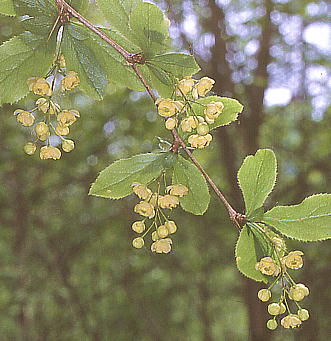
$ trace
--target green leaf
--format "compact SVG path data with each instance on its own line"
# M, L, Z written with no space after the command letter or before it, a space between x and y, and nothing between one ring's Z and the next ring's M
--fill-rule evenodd
M144 90L144 88L132 69L126 65L126 61L115 49L82 25L78 24L67 24L65 30L63 38L62 51L65 57L69 69L78 72L81 79L81 89L91 97L97 99L101 99L108 83L114 83L118 85L127 87L133 90ZM104 30L106 34L116 39L118 35L113 33L109 30Z
M41 37L26 32L23 34L13 38L0 46L0 105L4 103L12 103L24 97L28 92L27 79L34 76L44 76L52 63L53 55L52 51L55 49L54 40L47 42Z
M67 0L66 2L77 11L81 14L82 14L86 13L87 7L88 9L89 1L90 0Z
M173 180L173 184L182 184L186 186L189 190L188 194L180 199L180 203L182 208L186 211L196 215L203 215L207 209L209 205L210 200L210 196L208 188L206 181L202 175L199 171L191 162L186 160L181 156L179 155L174 165Z
M14 5L13 0L0 0L0 14L11 16L15 16L16 14L14 7Z
M156 154L151 153L147 154L141 154L127 159L123 159L116 161L102 171L91 188L89 194L92 195L113 199L117 199L122 198L132 193L132 183L137 182L144 184L146 184L160 175L162 171L172 165L173 155L168 153L158 153Z
M242 274L256 281L262 281L266 283L268 282L268 278L262 274L262 273L255 269L256 264L264 255L261 253L259 243L255 235L249 227L246 224L241 231L239 238L237 242L235 251L237 267Z
M129 23L131 28L135 34L137 43L144 53L145 57L148 59L152 56L163 53L168 47L170 39L168 31L168 27L162 11L155 5L147 2L143 2L138 4L131 13Z
M120 33L130 41L134 43L137 39L134 32L131 28L129 24L129 20L131 13L137 5L141 3L141 0L97 0L97 3L102 12L103 15L108 22L111 28L114 29Z
M20 16L23 18L22 23L23 27L28 31L32 32L36 35L43 36L45 41L46 41L50 33L58 15L57 8L54 1L48 0L15 0L15 10L18 16Z
M62 51L64 55L68 69L77 72L80 78L80 89L84 91L89 96L94 99L98 100L102 99L107 83L107 78L103 69L97 59L97 55L93 48L89 47L89 34L81 27L71 24L67 24L64 29L62 44Z
M211 130L221 126L225 126L238 119L239 114L243 111L243 105L236 100L231 98L215 96L209 96L197 100L195 104L192 105L193 109L197 115L204 116L204 110L206 107L206 105L213 101L217 102L221 101L223 103L224 107L223 111L213 124L209 125Z
M146 60L146 65L142 65L140 68L142 73L150 85L158 92L161 97L170 97L173 92L176 80L176 78L181 79L187 76L191 76L199 71L200 69L193 56L191 55L176 53L168 53L166 54L158 55Z
M317 194L304 199L300 204L289 206L278 206L273 208L264 214L262 221L270 225L287 237L304 241L317 241L331 238L331 194Z
M262 149L257 151L254 156L251 155L246 157L238 173L238 177L239 185L243 193L246 209L246 214L249 218L253 211L261 207L272 190L275 184L276 180L277 164L275 155L273 151L268 149Z
M186 76L191 76L195 74L200 71L200 67L196 62L193 56L188 54L174 53L165 53L167 54L158 55L146 60L146 64L150 64L159 69L170 74L174 77L178 78L179 80L184 78Z

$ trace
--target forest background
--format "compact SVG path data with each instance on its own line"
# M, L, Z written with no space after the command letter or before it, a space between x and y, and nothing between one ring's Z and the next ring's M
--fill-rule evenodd
M233 250L238 234L215 196L207 213L202 218L176 211L176 221L179 227L172 253L168 255L153 255L148 249L136 250L130 246L135 233L129 227L136 218L132 210L134 198L130 197L120 202L91 197L86 194L97 173L116 159L156 149L159 143L155 136L170 138L147 95L110 86L106 98L100 102L91 101L78 91L63 100L80 110L82 117L71 132L76 144L76 150L55 162L26 156L22 149L30 134L18 125L12 113L19 106L7 104L1 108L0 139L0 340L37 341L220 341L278 341L313 341L326 340L331 333L330 312L330 242L305 244L290 242L290 248L305 251L305 266L295 279L306 284L312 291L305 305L311 312L311 318L298 330L278 330L272 333L266 329L266 305L258 301L256 294L261 285L244 278L236 268ZM171 21L170 32L175 41L174 50L193 52L202 69L201 76L206 75L216 80L215 94L237 98L245 107L239 122L216 130L213 143L207 150L195 153L237 210L243 212L243 201L237 184L236 173L244 157L260 148L273 148L279 161L278 185L266 205L299 203L309 194L331 192L331 168L330 63L331 27L327 16L330 6L326 1L282 0L229 1L225 0L156 1ZM0 16L0 40L4 41L23 30L18 19ZM102 25L103 19L92 0L87 18ZM32 96L20 101L20 107L31 105Z

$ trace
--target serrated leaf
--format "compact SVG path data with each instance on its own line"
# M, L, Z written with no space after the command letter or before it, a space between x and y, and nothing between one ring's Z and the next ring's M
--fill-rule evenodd
M170 39L168 31L168 26L162 11L154 4L146 2L142 2L135 7L131 13L129 22L130 28L134 31L137 45L141 48L146 58L148 59L152 56L163 53L168 48Z
M0 14L1 14L9 16L15 16L16 14L14 7L14 5L13 0L0 0Z
M177 160L174 165L173 180L173 184L182 184L188 187L189 191L187 195L182 197L180 200L181 207L186 211L196 215L203 215L206 211L209 205L210 200L210 196L208 188L206 181L202 175L196 167L189 161L186 160L181 156L179 154Z
M167 73L171 75L175 78L182 79L186 76L191 76L195 74L201 70L199 66L192 55L179 53L165 53L167 54L158 55L146 60L146 63L150 64L162 71Z
M34 76L43 76L48 70L52 62L53 54L52 52L55 48L53 40L46 42L42 37L34 35L26 31L24 34L13 38L0 46L0 105L4 103L12 103L24 97L28 92L27 79Z
M204 113L207 104L211 103L212 101L219 102L219 101L223 103L224 107L223 111L213 124L210 124L209 126L211 130L221 126L224 126L229 124L232 122L237 120L239 115L243 111L243 106L240 102L235 99L225 97L213 96L209 96L202 98L198 99L195 104L192 105L194 111L195 111L196 115L205 116Z
M105 198L116 199L122 198L132 193L132 183L137 182L144 184L146 184L160 175L163 170L169 167L169 163L173 157L173 156L168 153L158 153L156 154L151 153L147 154L142 154L126 159L116 161L102 171L91 188L89 194L91 195L100 196Z
M273 151L268 149L262 149L257 151L255 155L251 155L246 157L238 173L238 181L244 197L247 218L249 218L253 211L261 207L272 190L275 184L276 180L277 164L275 155Z
M255 269L256 263L265 255L261 255L259 243L254 234L246 224L241 231L239 238L236 245L235 253L237 266L240 272L246 276L256 281L262 281L266 283L268 282L268 278L262 274L262 273Z
M46 41L50 33L58 15L57 8L54 1L48 0L15 0L15 10L18 16L21 16L22 20L22 24L25 30L32 32L33 34L43 36Z
M317 194L304 199L300 204L289 206L278 206L273 208L264 214L262 221L270 225L285 236L299 240L306 241L317 241L331 238L331 194Z
M62 52L64 55L66 62L67 68L78 73L80 78L80 89L84 91L89 96L94 99L98 100L102 99L107 83L107 78L103 69L99 62L97 60L97 55L94 50L94 49L89 46L89 40L88 42L89 35L83 28L72 24L67 24L64 28L62 43Z
M104 41L99 37L82 25L78 24L67 24L63 37L63 46L62 51L66 59L68 68L78 72L81 79L81 89L93 98L98 99L102 98L105 88L108 83L115 83L118 85L127 87L133 90L144 90L143 86L131 68L127 66L125 59L111 46ZM119 35L109 30L105 30L107 35L116 39Z
M140 0L97 0L97 4L101 10L104 17L108 22L111 28L114 29L120 33L130 41L135 43L136 39L135 34L131 28L129 24L129 18L132 12L139 3L143 2Z

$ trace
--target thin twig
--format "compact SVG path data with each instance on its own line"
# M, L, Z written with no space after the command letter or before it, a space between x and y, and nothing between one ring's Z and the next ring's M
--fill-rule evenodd
M154 102L157 100L157 97L141 72L138 66L139 62L135 62L134 58L134 54L132 54L126 50L101 31L80 14L63 0L55 0L59 10L60 21L64 24L67 19L68 15L75 18L106 42L113 47L116 51L122 55L128 64L134 71L137 76ZM172 129L173 141L174 139L172 151L177 152L180 145L192 162L202 174L217 196L221 200L228 212L230 218L237 228L240 229L246 221L245 215L238 213L229 203L225 197L197 160L179 135L176 129Z

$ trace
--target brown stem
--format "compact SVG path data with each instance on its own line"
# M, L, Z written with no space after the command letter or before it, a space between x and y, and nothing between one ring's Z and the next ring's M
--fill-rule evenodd
M109 44L124 57L128 64L132 68L154 102L156 101L157 97L141 72L137 64L143 64L139 61L136 61L133 54L131 54L101 31L94 25L91 23L70 6L63 0L55 0L58 7L60 20L64 26L67 22L68 18L71 16L75 18ZM217 196L221 200L228 212L230 219L239 230L242 227L246 221L245 215L236 212L216 185L193 155L179 135L176 129L171 130L174 140L172 150L174 152L178 152L179 145L181 146L192 162L202 174Z

